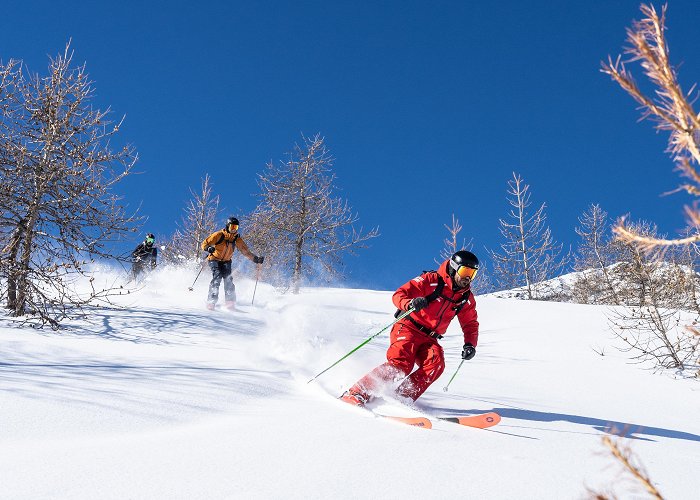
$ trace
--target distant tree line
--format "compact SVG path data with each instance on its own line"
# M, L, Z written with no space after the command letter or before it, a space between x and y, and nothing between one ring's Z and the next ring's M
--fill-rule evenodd
M545 300L611 306L609 317L613 330L638 360L654 360L660 367L684 369L688 363L696 361L700 342L693 329L700 321L700 277L699 270L700 247L693 242L664 249L662 258L647 251L635 241L615 236L615 223L609 222L607 213L597 204L591 204L578 220L579 224L575 230L579 237L577 248L562 252L562 245L556 242L546 222L546 204L542 204L535 210L531 210L530 188L517 173L508 183L507 200L510 206L507 217L500 220L502 243L498 252L485 248L492 264L480 291L495 292L495 296L535 300ZM637 234L650 239L662 239L652 223L642 221L626 226ZM453 227L447 227L451 236L446 242L454 242L461 227L453 218Z

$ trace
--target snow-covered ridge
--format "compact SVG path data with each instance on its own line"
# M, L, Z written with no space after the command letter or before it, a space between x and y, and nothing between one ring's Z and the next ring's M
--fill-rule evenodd
M637 305L639 301L639 294L630 294L630 290L639 290L641 278L630 268L630 264L617 263L607 267L604 274L600 268L568 273L534 285L536 299L560 302L598 304L613 304L612 299L600 290L608 287L606 280L613 289L620 294L617 298L620 302L629 305ZM661 286L673 282L683 281L685 286L677 291L676 297L669 306L686 306L692 292L688 289L693 281L696 295L700 302L700 274L686 266L663 262L648 265L648 278ZM528 299L528 290L524 286L487 294L494 297Z

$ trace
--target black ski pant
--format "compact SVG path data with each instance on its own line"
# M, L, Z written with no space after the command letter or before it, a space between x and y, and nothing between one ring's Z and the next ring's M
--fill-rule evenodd
M155 259L149 261L137 258L132 261L132 272L133 278L137 278L141 275L156 268L156 263Z
M231 261L209 261L209 265L212 272L212 279L209 286L208 302L214 304L218 301L219 289L222 279L224 283L225 302L236 302L235 286L232 279L231 272Z
M132 264L132 274L134 278L136 278L140 276L144 271L144 263L141 261L137 261Z

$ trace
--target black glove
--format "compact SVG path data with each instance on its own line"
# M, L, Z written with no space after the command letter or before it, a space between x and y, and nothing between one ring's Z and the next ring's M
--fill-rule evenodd
M464 344L463 349L461 356L463 360L469 360L473 358L475 356L476 352L475 348L471 343L468 343Z
M409 309L412 308L416 311L418 311L424 308L428 305L428 301L426 297L416 297L411 300L409 304Z
M254 256L253 261L256 264L262 264L264 260L264 256Z
M206 251L211 254L213 254L215 252L215 248L214 246L211 246L207 247Z

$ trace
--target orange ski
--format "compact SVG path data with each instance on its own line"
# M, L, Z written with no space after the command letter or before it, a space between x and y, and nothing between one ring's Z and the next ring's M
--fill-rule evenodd
M412 426L428 429L432 429L432 422L427 417L403 417L386 415L377 413L363 404L364 400L360 400L356 396L352 396L345 393L338 399L341 401L354 407L355 408L363 410L373 415L374 417L386 419Z
M374 414L380 417L388 419L401 423L412 426L421 427L421 428L430 429L432 428L432 422L428 418L422 417L403 417Z
M491 427L499 423L501 419L500 415L494 412L490 412L484 414L453 417L440 417L440 420L448 421L451 422L466 426L484 429Z

